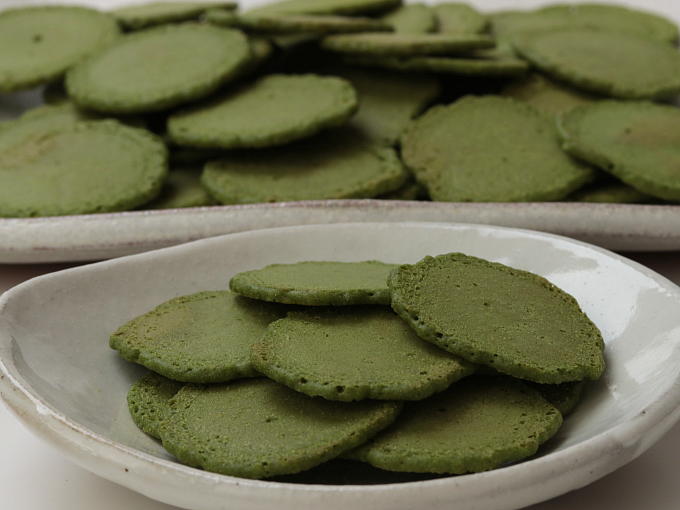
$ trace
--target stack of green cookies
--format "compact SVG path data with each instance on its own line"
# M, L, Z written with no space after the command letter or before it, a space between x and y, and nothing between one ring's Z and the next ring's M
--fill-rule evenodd
M400 0L284 0L243 12L232 2L156 2L104 12L78 7L30 7L0 11L0 95L43 85L46 104L0 124L0 217L82 214L143 208L172 208L251 203L362 198L476 202L567 201L659 203L680 201L679 133L680 112L667 102L680 92L680 54L675 46L679 29L667 19L642 11L602 4L556 5L532 11L507 11L483 14L464 2L402 4Z
M599 331L583 312L574 298L537 275L459 253L452 253L401 266L379 262L305 262L273 265L233 276L229 291L208 291L175 298L126 323L111 336L110 344L124 358L153 370L131 387L127 399L132 417L141 430L162 441L163 446L182 463L211 471L246 478L269 478L306 471L338 457L366 463L382 470L408 473L459 474L489 470L530 457L557 432L565 416L578 404L586 380L597 380L604 371L603 341Z

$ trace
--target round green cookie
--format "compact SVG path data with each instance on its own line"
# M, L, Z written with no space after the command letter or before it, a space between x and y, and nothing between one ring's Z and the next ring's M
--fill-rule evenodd
M357 111L358 103L355 91L349 83L338 78L309 75L268 75L216 99L169 116L167 133L176 144L200 147L211 147L228 149L262 147L281 145L312 135L324 129L343 124Z
M145 209L169 209L208 206L216 203L203 187L200 182L201 170L195 167L178 167L180 166L169 169L168 177L158 198L146 205Z
M167 172L167 151L159 139L144 130L128 127L113 121L77 122L71 114L61 115L40 114L12 122L0 135L0 216L12 217L51 216L94 213L132 209L152 200L159 192Z
M343 403L308 397L265 379L253 379L224 385L202 386L187 385L170 401L171 415L161 426L160 433L164 447L182 462L213 472L248 478L264 478L307 470L361 444L394 421L400 409L400 404L388 402L373 402Z
M680 110L675 106L638 102L603 101L575 109L561 119L560 132L563 142L563 147L569 154L589 162L613 175L625 183L644 193L666 200L680 200Z
M212 8L218 8L228 10L233 10L237 7L235 3L227 2L150 2L152 3L139 4L127 6L112 11L112 13L123 27L133 30L137 30L151 26L190 20L198 18L205 10Z
M349 453L348 457L367 462L384 470L397 471L460 474L490 470L534 455L540 445L553 436L562 424L561 414L535 390L519 382L507 378L478 376L465 379L447 390L424 401L407 404L395 423L368 443Z
M381 19L393 27L394 32L408 34L421 34L435 31L436 25L436 19L433 10L427 5L420 3L411 3L402 5L384 15Z
M282 15L275 13L271 14L244 14L238 17L238 25L246 29L267 33L280 33L284 34L291 33L316 34L353 32L375 32L392 30L390 25L382 21L370 18L320 15Z
M389 309L376 307L324 310L309 312L292 312L285 318L272 323L260 341L252 346L251 360L257 370L270 378L299 392L338 401L356 401L366 399L389 400L420 400L445 389L458 380L474 372L473 366L419 339L405 323Z
M397 72L364 70L355 68L346 68L331 72L349 81L355 89L359 98L359 110L351 120L351 125L356 127L367 137L376 142L388 145L396 145L401 135L413 119L441 94L441 85L436 78L428 76L408 76Z
M565 417L572 413L582 398L586 385L586 381L580 381L553 385L541 384L531 385L551 404Z
M282 0L277 2L273 2L257 8L246 11L250 14L270 13L293 14L313 14L328 15L335 14L350 15L374 13L390 9L400 5L403 0Z
M282 148L245 154L232 154L206 165L201 181L211 195L224 204L252 203L357 198L370 198L398 189L406 180L408 175L393 148L372 144L352 130L339 129L306 141Z
M471 362L488 366L502 373L531 381L550 384L599 378L604 371L603 340L598 329L582 311L575 299L540 276L496 263L458 253L452 253L435 257L427 257L415 265L404 265L392 273L388 283L391 293L392 307L422 338Z
M346 34L327 36L321 41L321 47L326 50L334 52L374 56L403 56L426 55L447 55L464 53L474 49L492 48L496 43L488 36L472 34L453 35L449 34L378 33L364 33L362 34Z
M398 266L375 261L355 262L341 262L310 261L290 264L273 264L261 269L239 273L230 279L230 289L237 293L251 298L280 303L313 306L333 306L367 304L390 304L390 297L386 282L390 272Z
M239 31L191 23L161 26L133 33L122 38L115 44L71 69L67 74L66 85L69 94L79 106L99 111L114 113L136 113L160 111L206 96L237 75L251 57L250 46L246 37Z
M348 55L345 59L347 63L364 67L387 69L404 72L419 73L429 73L449 75L489 77L510 77L524 74L529 68L528 64L523 60L511 57L497 58L458 58L436 57L406 57L402 58L392 57L357 55Z
M115 19L104 13L95 10L72 6L46 6L5 10L0 13L0 93L30 88L36 85L53 81L62 75L72 66L87 56L95 53L110 44L118 37L120 32Z
M516 50L540 70L553 77L580 89L609 96L626 99L664 98L680 92L680 53L675 47L640 36L585 28L577 28L527 33L515 38L513 42Z
M576 107L594 102L597 98L548 79L539 74L532 74L503 88L502 95L526 102L542 112L552 116L558 116L566 113Z
M433 5L437 20L438 32L443 33L455 33L459 34L470 33L481 33L486 29L488 22L486 18L468 4L453 2L445 2Z
M184 385L153 373L150 373L138 380L130 389L127 395L128 408L135 424L145 433L160 440L159 428L161 423L169 416L169 401Z
M124 359L140 364L159 374L177 381L197 383L225 382L233 379L257 375L250 362L250 346L261 337L269 323L281 317L285 312L275 305L249 300L225 291L207 291L172 299L121 326L110 338L110 346L119 352Z
M592 179L593 170L573 160L561 150L553 121L530 106L512 99L493 96L468 96L450 105L434 107L415 121L402 137L402 156L407 166L415 172L418 181L425 185L432 199L436 201L467 202L520 202L560 200ZM489 140L493 140L493 150L489 150Z

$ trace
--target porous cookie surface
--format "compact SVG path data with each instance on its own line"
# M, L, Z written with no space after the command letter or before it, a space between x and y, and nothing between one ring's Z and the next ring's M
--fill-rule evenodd
M167 173L167 152L163 143L155 136L143 130L128 127L114 121L78 122L73 112L39 113L10 123L0 136L0 217L52 216L126 210L142 205L155 197L159 192Z
M588 106L581 107L564 116L560 124L560 132L565 150L574 156L589 162L610 173L641 192L666 200L680 200L680 110L673 106L641 102L602 101Z
M357 111L358 103L355 91L347 81L338 78L310 75L267 75L222 97L172 115L168 122L168 132L172 140L179 144L200 147L216 147L228 149L276 146L309 136L323 129L341 125Z
M334 72L349 81L357 92L359 99L359 110L350 122L371 140L389 145L395 145L406 128L417 115L441 93L441 86L437 78L426 76L408 76L398 72L364 70L355 68L344 68Z
M164 110L207 95L237 75L251 57L251 50L247 39L240 31L193 23L186 23L155 27L125 36L113 45L71 69L67 75L66 84L69 95L81 106L104 112L121 113L150 112Z
M164 447L183 463L222 474L251 478L264 478L303 471L335 457L347 450L357 446L391 423L398 414L400 407L397 403L372 401L352 403L334 402L307 396L265 379L255 379L220 385L204 386L187 385L170 401L171 417L163 423L160 432Z
M541 71L580 89L613 97L628 99L664 98L680 92L680 53L673 46L641 36L586 28L576 28L525 33L513 39L515 49Z
M468 58L434 57L419 56L398 58L400 57L393 57L364 55L347 55L345 60L350 64L364 67L385 69L389 69L403 72L443 74L447 75L500 77L517 76L524 74L529 68L527 62L521 59L511 57L497 58Z
M414 171L418 180L425 185L433 200L460 202L506 202L560 200L592 179L592 169L573 160L561 150L553 120L528 105L512 99L493 96L478 97L468 96L450 105L434 107L416 120L402 136L402 156L406 165ZM494 150L488 150L489 139L495 140Z
M367 399L388 400L420 400L445 389L452 383L472 373L473 366L418 338L408 325L389 309L381 307L327 309L305 312L292 312L285 318L271 324L262 338L252 349L252 361L256 369L268 377L299 392L332 400L355 401Z
M433 10L427 5L420 3L413 3L400 6L384 15L381 19L393 27L394 31L398 33L413 33L415 34L433 32L436 27L436 19Z
M0 12L0 92L9 92L27 88L56 79L72 66L87 56L95 53L113 42L119 35L119 28L114 18L104 13L95 10L79 7L50 6L11 9Z
M177 381L205 383L223 382L242 377L251 377L257 375L250 362L250 345L260 338L269 323L281 317L285 312L275 305L249 300L226 291L207 291L172 299L121 326L110 338L110 346L118 351L124 359L143 365L164 376Z
M182 167L177 166L170 169L168 175L160 194L157 199L146 205L147 209L165 209L195 207L207 206L215 204L216 202L203 187L200 182L201 170L200 168L186 166Z
M353 198L371 198L398 188L407 180L408 174L393 148L374 144L352 130L340 129L286 147L246 154L232 154L207 164L202 175L202 182L211 195L224 204L252 203Z
M555 434L563 422L560 413L535 390L520 382L506 378L473 376L456 383L447 390L421 402L407 403L402 413L392 426L361 447L349 453L348 457L367 462L379 468L394 471L460 474L489 470L533 455L540 445Z
M232 10L236 8L236 4L229 2L153 2L143 4L126 6L112 11L112 13L116 18L120 24L127 28L136 30L150 26L168 23L173 23L197 18L203 12L211 8L218 8L228 10Z
M280 0L248 11L246 12L254 14L264 13L301 14L342 14L353 15L365 13L373 13L383 11L397 6L401 4L402 0Z
M268 33L292 33L313 34L355 32L363 32L368 31L372 32L387 31L391 30L390 25L382 21L370 18L351 17L328 15L285 15L260 13L262 14L244 14L238 17L239 26L252 30Z
M434 257L427 257L414 265L404 265L392 272L388 283L392 298L392 308L407 321L420 337L471 362L488 366L498 371L521 379L550 384L599 378L604 369L603 340L598 329L583 312L575 299L540 276L496 263L458 253L453 253Z
M599 98L556 82L548 79L539 74L532 74L505 87L502 92L503 96L515 98L524 102L549 115L558 116L566 113L576 107L593 102Z
M399 266L375 261L349 262L307 261L290 264L276 264L267 266L261 269L239 273L230 279L230 289L237 293L251 298L274 302L312 306L371 304L390 304L390 299L387 281L390 271Z
M488 22L485 16L481 14L468 4L453 2L442 2L432 6L437 18L437 30L441 33L478 33L482 32L486 29Z
M160 439L159 429L160 425L167 417L169 413L169 400L182 388L183 384L166 378L154 373L150 373L138 380L129 390L127 396L128 407L134 423L145 433L155 438Z
M378 56L448 55L468 52L477 49L490 48L495 45L494 40L487 36L474 34L443 34L389 33L365 33L361 34L346 34L326 36L321 43L321 47L326 50L343 53Z

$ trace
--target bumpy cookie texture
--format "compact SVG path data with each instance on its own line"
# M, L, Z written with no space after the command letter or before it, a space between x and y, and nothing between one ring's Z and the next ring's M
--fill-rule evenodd
M580 402L585 391L586 385L585 381L565 383L555 385L537 384L532 385L537 391L565 417L572 413Z
M427 5L420 3L412 3L400 6L384 15L381 19L393 27L394 32L401 33L421 34L435 31L436 27L436 19L433 10Z
M128 29L136 30L150 26L190 20L198 18L203 12L210 8L218 8L228 10L232 10L236 8L236 4L229 2L152 2L148 3L128 6L117 9L112 12L121 25Z
M508 378L473 376L455 384L451 388L424 401L406 404L402 413L392 426L361 447L349 453L348 457L364 461L382 469L394 471L460 474L490 470L528 457L536 453L539 446L555 434L562 423L562 415L535 390L520 382Z
M448 34L377 33L365 33L361 34L346 34L326 36L321 43L321 47L326 50L341 53L376 56L448 55L464 53L477 49L492 48L495 44L492 38L483 35L471 34L462 34L458 35Z
M244 14L238 17L238 25L246 29L268 33L290 33L313 34L356 32L370 32L391 31L390 25L382 21L370 18L337 16L321 15L291 15L269 14Z
M355 198L371 198L397 189L408 179L408 174L393 148L372 143L355 131L346 129L338 129L286 147L242 154L234 153L207 164L202 175L202 182L211 195L224 204L252 203Z
M122 38L115 44L81 63L68 72L66 82L68 93L78 105L98 111L123 114L161 111L206 96L239 74L251 57L251 50L247 39L240 31L193 23L160 26L133 33Z
M167 175L167 151L161 140L144 130L128 127L114 121L78 122L73 113L42 113L14 121L0 134L0 216L9 217L51 216L127 210L140 206L156 197Z
M598 329L583 312L574 298L540 276L496 263L458 253L453 253L434 257L427 257L415 265L404 265L392 273L388 283L392 298L392 307L422 338L471 362L488 366L502 373L539 383L555 384L586 379L598 379L604 371L603 340Z
M494 96L468 96L450 105L433 107L409 127L402 138L402 156L406 164L415 174L418 181L424 184L433 200L459 202L510 202L560 200L593 178L592 169L573 160L561 150L553 120L526 104L512 99ZM488 142L494 139L494 150L488 150Z
M559 116L579 106L597 101L598 97L568 87L560 83L550 80L539 74L533 74L510 84L502 90L502 95L522 101L549 115Z
M546 74L580 89L612 97L627 99L657 99L669 97L680 91L680 54L675 47L642 36L584 28L577 28L526 33L513 39L514 48L535 66Z
M177 113L169 117L168 132L172 140L178 144L199 147L217 147L225 149L267 147L279 145L310 136L324 129L344 124L357 111L358 103L355 91L347 81L332 77L309 75L268 75L228 93L224 96Z
M151 372L132 385L127 395L128 408L135 424L145 433L160 440L159 426L169 415L169 401L184 385Z
M349 64L364 67L386 69L412 73L428 73L448 75L491 77L509 77L522 75L528 71L529 65L523 60L514 57L492 58L461 58L414 56L416 57L393 57L362 55L347 55L344 60Z
M680 111L677 107L643 102L628 102L604 101L576 109L561 119L560 132L565 150L572 155L597 166L643 193L667 200L680 200Z
M214 205L216 202L207 192L200 183L201 172L200 168L188 167L172 167L169 172L165 183L158 198L146 205L147 209L166 209L196 207Z
M295 473L309 469L361 444L391 423L400 411L400 404L388 402L373 402L343 403L308 397L266 379L255 379L224 385L200 386L187 385L170 401L171 415L162 425L160 433L164 447L182 462L213 472L248 478L266 478L278 475Z
M275 264L256 270L239 273L230 279L230 289L239 294L252 298L273 302L311 306L335 306L365 304L380 304L387 305L391 302L387 281L390 272L398 266L377 261L346 262L308 261L289 264Z
M126 360L140 364L159 374L177 381L199 383L225 382L242 377L252 377L257 375L250 362L250 345L260 338L269 323L283 316L286 311L275 305L249 300L226 291L207 291L172 299L121 326L110 338L110 346L118 351Z
M367 399L386 400L420 400L449 387L454 382L474 372L473 366L418 338L408 326L389 309L377 308L349 308L303 312L292 312L285 318L270 324L262 339L251 348L251 359L256 369L268 377L295 390L310 396L320 396L326 399L351 402Z
M402 0L284 0L270 3L246 12L254 14L256 13L307 14L341 14L346 15L367 14L379 12L393 8L401 4Z
M488 24L488 20L471 6L465 3L449 2L444 2L433 5L437 20L437 31L443 33L479 33L484 31Z
M28 88L57 79L72 66L87 56L96 53L118 38L120 31L114 18L105 13L90 9L79 7L52 6L50 7L34 7L6 10L0 13L0 92L9 92Z
M436 78L427 76L407 76L400 73L344 68L332 72L348 80L356 90L359 98L359 110L351 120L351 125L361 130L364 135L376 142L391 145L397 144L402 133L414 118L441 94L441 84Z

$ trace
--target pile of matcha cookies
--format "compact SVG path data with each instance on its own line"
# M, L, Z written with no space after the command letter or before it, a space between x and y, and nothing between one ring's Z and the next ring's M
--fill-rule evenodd
M218 473L246 478L275 479L340 462L343 470L354 471L363 462L380 471L437 476L485 471L529 458L559 430L564 418L577 406L587 382L599 379L604 370L604 342L598 329L571 296L538 275L460 253L425 258L413 265L388 264L376 261L354 262L314 261L272 265L234 275L229 282L230 290L208 291L174 298L127 322L110 336L110 346L124 358L152 370L133 385L126 396L133 421L144 433L161 440L163 447L182 463Z
M55 5L8 9L0 12L0 97L42 86L45 104L0 123L0 217L52 216L116 211L308 200L366 199L480 202L578 201L664 204L680 201L680 110L671 102L680 92L680 57L677 25L656 14L609 4L557 4L530 11L479 12L473 5L457 2L402 4L402 0L283 0L244 10L232 1L208 2L154 2L106 11Z

